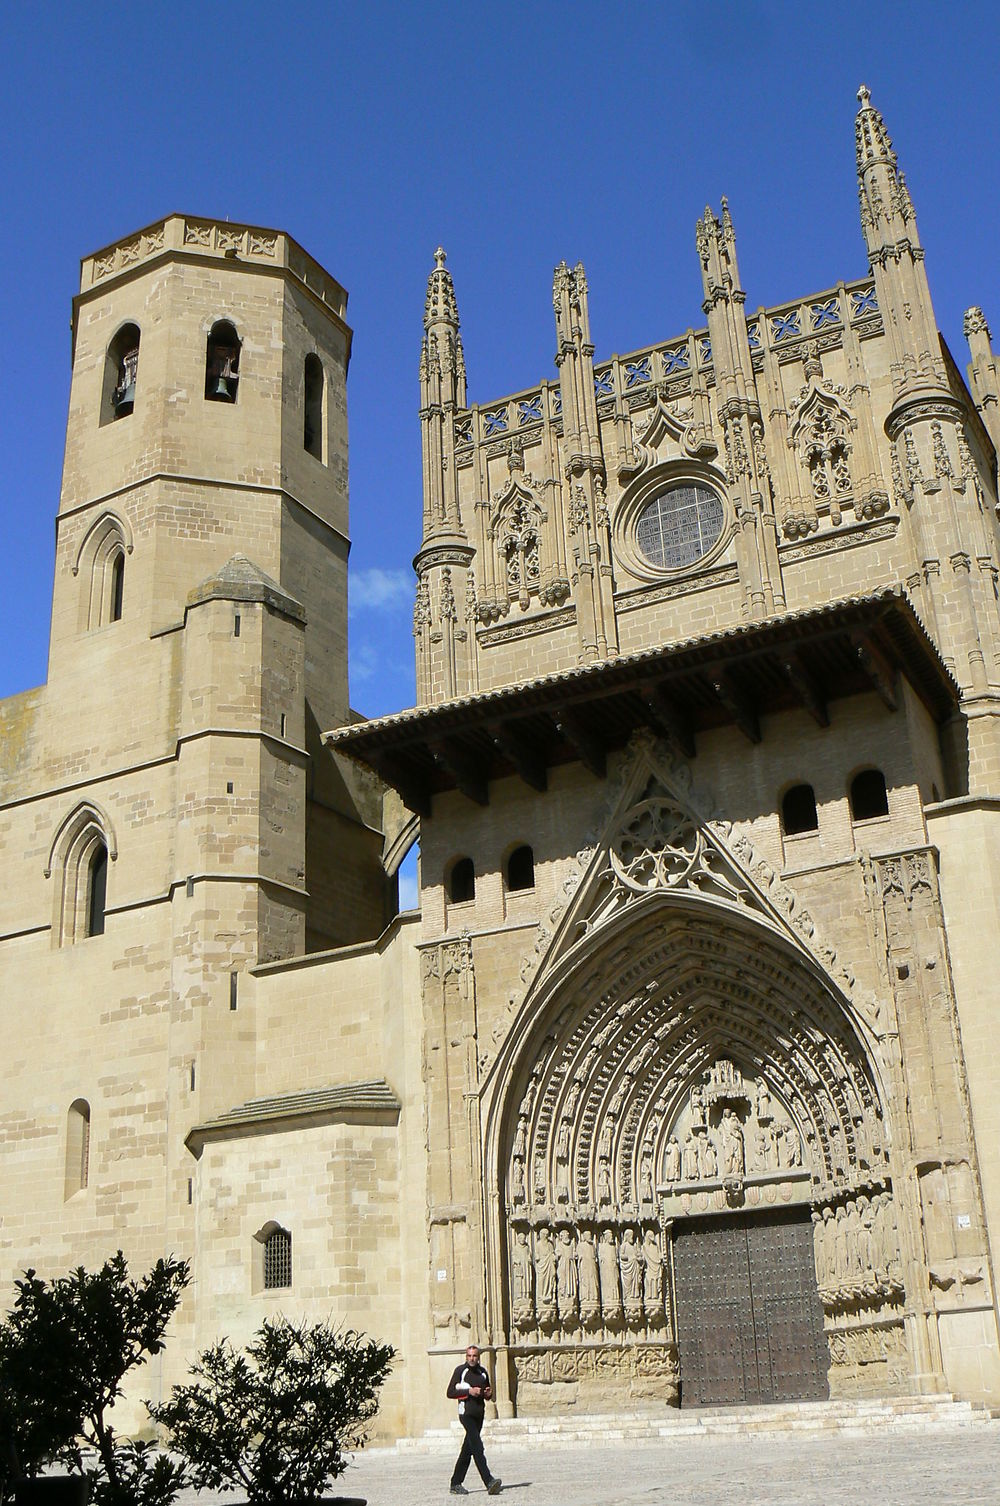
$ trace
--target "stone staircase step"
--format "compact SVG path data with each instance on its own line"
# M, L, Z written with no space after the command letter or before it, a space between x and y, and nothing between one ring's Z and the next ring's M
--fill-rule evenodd
M780 1403L766 1406L656 1411L644 1409L631 1412L495 1419L487 1424L491 1447L527 1445L541 1441L550 1446L610 1443L655 1444L696 1437L748 1438L786 1433L797 1436L834 1432L858 1436L880 1431L903 1433L939 1428L963 1428L988 1426L1000 1421L1000 1408L955 1399L945 1393L891 1398ZM429 1429L420 1436L400 1439L392 1447L394 1452L446 1453L458 1447L462 1434L457 1419L450 1427Z

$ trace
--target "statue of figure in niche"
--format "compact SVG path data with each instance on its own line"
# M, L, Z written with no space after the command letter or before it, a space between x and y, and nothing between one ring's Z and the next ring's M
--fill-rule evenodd
M876 1268L876 1259L873 1232L874 1212L868 1196L860 1195L857 1199L858 1228L857 1232L859 1265L862 1276L874 1272Z
M536 1201L541 1202L545 1201L545 1196L547 1183L545 1162L540 1156L534 1163L534 1192Z
M771 1133L773 1144L773 1152L775 1165L778 1170L784 1169L785 1161L784 1127L780 1124L771 1126Z
M850 1272L851 1265L850 1252L850 1238L845 1209L842 1205L836 1210L834 1230L834 1248L835 1260L834 1269L835 1277L839 1280L846 1279Z
M634 1228L626 1228L623 1233L619 1257L620 1270L625 1312L630 1321L641 1321L643 1311L642 1296L642 1283L644 1264Z
M758 1167L762 1171L767 1171L771 1169L773 1163L771 1135L766 1127L759 1125L756 1136L756 1150Z
M802 1156L801 1141L797 1128L793 1125L786 1125L785 1132L787 1165L791 1168L799 1168L802 1163Z
M582 1083L574 1078L571 1082L563 1111L564 1118L572 1119L576 1109L582 1089Z
M827 1277L825 1255L825 1242L823 1228L823 1217L821 1212L814 1209L811 1213L811 1217L814 1247L814 1254L818 1287L822 1288L826 1285Z
M565 1228L560 1231L556 1255L557 1273L557 1295L559 1316L563 1321L576 1316L578 1293L578 1278L576 1256L570 1231Z
M518 1121L514 1138L512 1154L515 1159L525 1160L527 1151L527 1120L522 1116Z
M700 1165L700 1160L697 1141L690 1131L686 1137L683 1154L683 1169L685 1181L695 1181L699 1179Z
M557 1280L556 1259L550 1231L544 1227L537 1233L535 1248L535 1290L539 1320L544 1321L552 1319L556 1316L557 1297Z
M598 1157L610 1160L612 1149L612 1139L614 1126L612 1120L606 1119L602 1125L598 1141Z
M597 1174L597 1186L598 1202L603 1205L611 1202L612 1194L610 1168L608 1162L602 1159L599 1163Z
M745 1148L743 1132L740 1122L732 1108L727 1106L720 1123L720 1130L723 1142L724 1170L726 1177L739 1177L745 1174Z
M585 1228L580 1235L577 1256L579 1279L579 1303L581 1317L585 1324L600 1315L600 1290L596 1249L592 1231Z
M560 1124L558 1133L556 1149L556 1195L558 1200L565 1201L569 1199L569 1167L570 1143L570 1124L564 1119Z
M606 1320L615 1321L621 1317L621 1300L618 1257L613 1230L607 1228L601 1234L598 1249L599 1280L602 1310Z
M836 1227L834 1210L828 1206L822 1210L821 1234L823 1257L822 1264L824 1270L819 1283L828 1285L836 1280L837 1270L836 1235Z
M763 1120L769 1118L771 1113L771 1101L768 1087L765 1078L761 1077L757 1080L756 1091L756 1110L758 1119Z
M700 1085L695 1085L692 1089L690 1094L691 1122L694 1127L705 1126L705 1109L704 1092Z
M667 1143L664 1161L664 1179L670 1182L677 1181L681 1174L681 1148L676 1136L671 1135Z
M659 1241L654 1230L648 1229L643 1244L642 1253L645 1270L645 1305L647 1316L652 1317L663 1309L663 1261Z
M516 1234L511 1256L511 1280L512 1310L515 1323L521 1328L530 1327L534 1320L533 1287L533 1270L530 1250L528 1246L526 1233L522 1231Z
M512 1202L516 1204L523 1204L525 1200L525 1187L524 1164L521 1159L515 1159L512 1167L511 1182Z
M645 1203L653 1202L654 1197L654 1191L652 1171L652 1154L651 1147L644 1145L640 1163L639 1190L640 1200Z
M847 1233L848 1273L851 1277L863 1274L861 1244L862 1246L862 1220L857 1203L853 1201L847 1205L845 1213L845 1221Z
M718 1178L718 1163L715 1145L710 1137L706 1135L700 1139L700 1174L703 1179L714 1180Z

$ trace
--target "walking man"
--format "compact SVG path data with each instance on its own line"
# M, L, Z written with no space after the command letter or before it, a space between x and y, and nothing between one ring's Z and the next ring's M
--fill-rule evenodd
M458 1401L459 1418L465 1431L465 1437L452 1473L450 1489L452 1494L463 1495L468 1493L463 1483L470 1461L474 1460L488 1494L495 1495L501 1491L501 1481L490 1474L481 1437L481 1433L485 1412L485 1402L492 1399L493 1391L488 1371L480 1364L480 1351L477 1345L469 1345L466 1350L465 1362L456 1367L449 1383L447 1394L449 1398Z

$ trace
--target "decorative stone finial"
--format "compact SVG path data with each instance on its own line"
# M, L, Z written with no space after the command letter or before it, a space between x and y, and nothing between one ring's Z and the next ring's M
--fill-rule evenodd
M862 83L857 92L857 98L863 109L869 107L871 96L870 91L866 85Z
M444 268L446 261L446 253L443 247L439 245L435 252L435 263L437 268Z
M988 343L991 338L989 327L981 306L972 306L965 313L963 323L963 331L967 340L974 333L985 332Z

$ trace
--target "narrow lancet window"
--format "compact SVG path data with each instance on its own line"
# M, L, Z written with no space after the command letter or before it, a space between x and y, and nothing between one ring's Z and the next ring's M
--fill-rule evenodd
M306 357L304 371L305 397L304 420L304 449L322 462L324 456L324 413L324 373L322 363L316 355L311 353Z
M205 392L206 400L230 403L236 403L240 374L241 343L234 326L228 321L216 321L208 335L206 359Z
M111 341L107 351L101 420L102 424L129 416L133 411L137 387L140 341L140 331L137 325L130 323L122 327Z
M107 885L108 851L103 842L98 842L89 858L87 874L86 923L86 936L90 937L104 934Z

